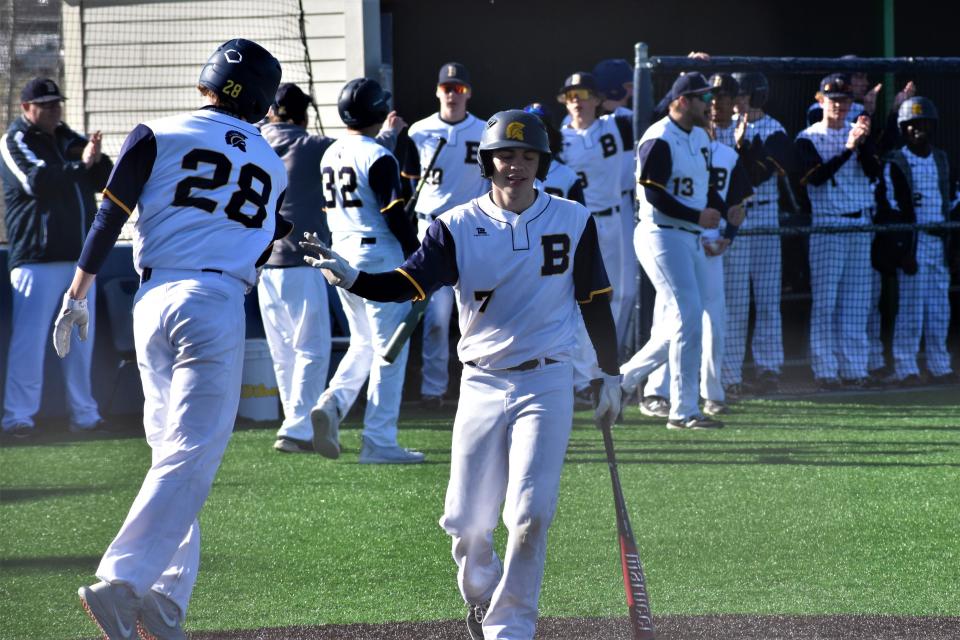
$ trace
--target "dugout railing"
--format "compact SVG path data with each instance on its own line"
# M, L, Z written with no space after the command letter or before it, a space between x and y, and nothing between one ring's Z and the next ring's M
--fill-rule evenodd
M782 124L791 142L808 124L808 109L813 105L821 77L831 73L866 73L869 87L882 83L872 121L875 128L897 127L890 115L896 93L912 80L917 94L931 99L939 109L939 124L932 137L933 145L943 150L951 166L951 188L956 195L960 152L960 119L956 116L960 95L960 58L823 58L712 56L707 59L682 56L652 56L643 42L635 46L634 111L634 135L638 140L654 118L657 104L681 71L698 71L705 74L760 71L768 78L770 89L764 111ZM960 234L960 223L948 220L909 225L877 224L887 219L877 213L877 189L883 178L872 181L869 187L874 206L869 223L854 227L823 226L812 212L802 177L794 166L778 183L776 220L772 223L744 225L739 235L748 245L752 238L774 238L779 245L779 264L768 264L768 271L780 271L779 316L783 356L780 391L808 391L825 349L820 342L823 327L822 297L819 310L820 331L811 332L812 292L811 274L817 274L820 296L823 290L823 252L813 254L816 261L811 269L810 239L833 238L840 249L870 242L871 250L878 233L916 233L917 242L930 244L930 238ZM868 299L853 302L866 306L869 319L869 368L891 380L894 376L894 344L904 273L880 273L871 269L859 275L872 283L850 288ZM728 306L749 309L741 378L749 391L751 379L763 368L764 353L755 358L751 348L758 330L757 281L751 287L725 291ZM948 317L948 349L954 353L960 350L960 280L957 256L959 242L948 246L948 301L940 304L939 315ZM641 271L627 352L641 347L649 336L655 302L654 290ZM903 300L924 302L939 295L936 291L914 291ZM920 370L927 368L922 340L917 338ZM852 331L837 327L834 337L842 342ZM894 148L887 136L880 156ZM901 330L898 354L905 351ZM826 349L841 351L842 345Z

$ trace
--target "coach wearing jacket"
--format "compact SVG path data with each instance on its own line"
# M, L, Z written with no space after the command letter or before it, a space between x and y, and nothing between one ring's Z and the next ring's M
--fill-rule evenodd
M73 269L96 211L95 193L104 188L113 164L101 151L101 136L99 131L87 139L61 122L63 96L53 80L35 77L21 91L22 114L10 126L0 142L7 233L10 246L9 265L13 296L12 332L5 383L2 423L3 433L25 438L34 432L34 417L40 406L44 357L54 315L73 274ZM71 431L88 431L102 425L97 405L91 394L90 372L93 340L75 341L68 357L62 360ZM90 305L89 334L93 333L95 305Z

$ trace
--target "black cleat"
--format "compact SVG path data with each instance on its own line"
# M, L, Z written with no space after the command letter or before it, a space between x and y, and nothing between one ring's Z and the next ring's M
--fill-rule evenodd
M484 640L482 627L482 623L486 615L487 610L490 605L490 601L480 604L470 605L466 618L466 622L471 640Z

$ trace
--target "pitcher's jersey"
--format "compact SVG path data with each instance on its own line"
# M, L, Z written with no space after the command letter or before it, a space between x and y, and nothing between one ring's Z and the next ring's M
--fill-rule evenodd
M439 216L431 225L420 249L399 268L424 295L444 285L453 285L457 299L461 337L458 346L459 359L485 369L505 369L538 357L569 360L576 351L581 315L577 304L611 291L597 241L596 224L584 206L540 192L532 205L520 215L497 207L488 193Z
M387 239L394 237L382 212L390 203L384 201L383 192L392 192L395 198L400 198L394 189L372 184L374 165L380 161L380 166L386 169L385 173L399 185L397 163L391 153L372 138L366 136L347 134L338 139L327 149L321 160L321 172L323 184L323 204L334 245L345 235L356 234Z
M832 218L848 213L859 211L874 204L874 189L869 178L864 172L855 151L841 166L832 177L821 185L805 184L814 216L827 216ZM810 143L818 156L820 165L843 153L852 126L849 122L837 129L828 128L822 120L805 129L797 136L798 146L802 155L804 149L798 144L805 139ZM865 224L869 222L869 217L854 219L844 219L846 224Z
M639 214L640 219L659 224L678 226L702 232L700 225L675 218L657 210L647 201L642 189L648 186L662 189L684 206L701 211L707 206L710 183L710 167L712 163L709 137L702 127L693 127L690 132L684 131L667 116L650 126L644 134L638 145L637 175ZM670 168L653 167L653 158L662 157L663 148L669 151ZM660 146L660 151L655 151L654 146Z
M538 179L534 184L538 189L542 188L548 194L571 200L583 202L583 194L579 176L571 169L561 162L554 159L551 163L546 177L542 184Z
M103 195L129 213L138 210L133 233L134 264L139 274L145 267L195 270L210 269L220 270L250 284L256 281L255 262L273 239L276 217L287 183L287 173L282 161L253 125L225 113L209 109L163 118L138 125L127 137Z
M632 135L620 127L629 126L622 117L619 125L616 115L605 115L594 121L587 129L579 130L568 125L561 128L563 149L561 156L564 163L580 176L586 206L593 213L618 206L622 199L621 177L624 164L623 153L631 153Z
M453 124L444 121L436 113L413 124L407 133L417 150L407 154L402 174L405 178L418 179L434 157L440 138L444 138L446 142L420 192L416 207L417 212L427 214L438 214L457 205L465 203L490 189L489 182L480 175L477 153L484 128L485 122L468 113L463 121Z

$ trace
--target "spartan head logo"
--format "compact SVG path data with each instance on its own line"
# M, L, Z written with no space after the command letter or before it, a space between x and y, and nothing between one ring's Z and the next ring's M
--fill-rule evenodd
M235 147L246 153L246 140L247 136L236 130L229 130L225 135L225 140L228 145Z
M512 122L507 125L506 134L507 139L522 141L524 140L524 123L518 122Z
M914 102L911 106L911 112L913 116L923 116L923 105L919 102Z
M224 56L228 63L232 64L236 64L242 62L242 54L234 49L229 49L224 52Z

